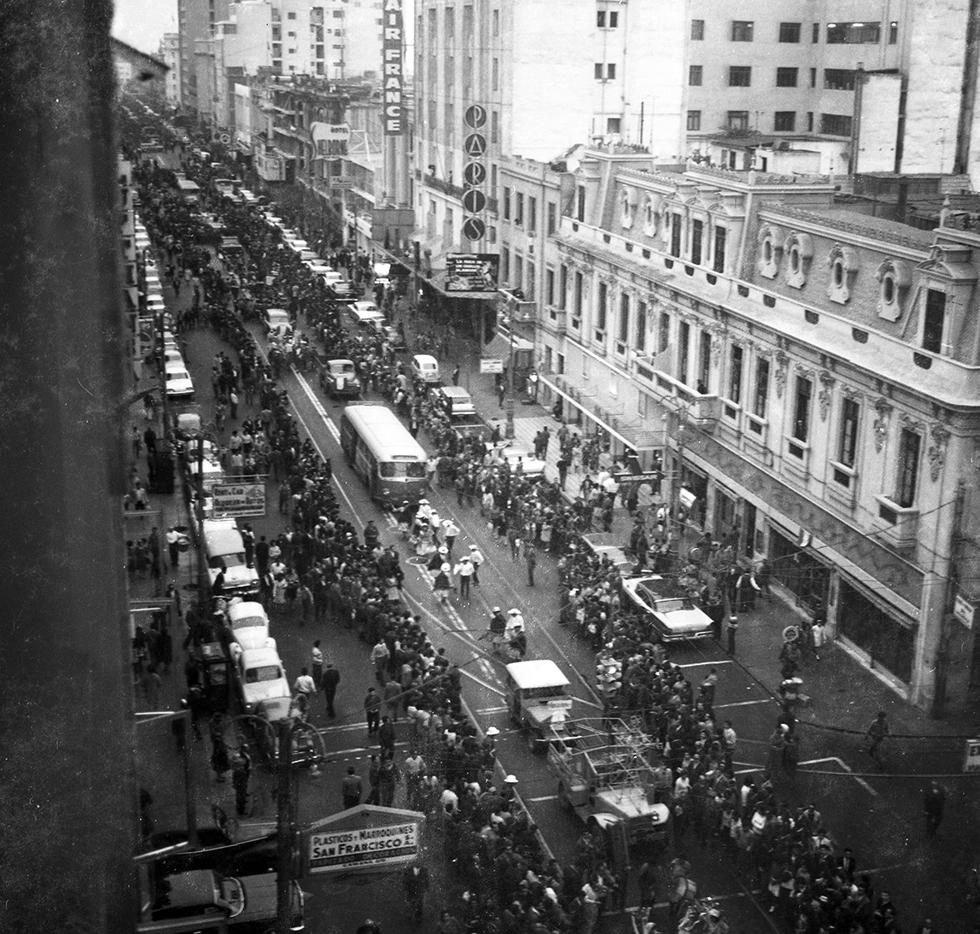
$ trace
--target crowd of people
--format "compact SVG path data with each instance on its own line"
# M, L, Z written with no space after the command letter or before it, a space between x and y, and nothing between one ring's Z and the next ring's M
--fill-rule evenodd
M369 735L376 737L380 749L369 761L367 795L351 771L344 785L344 806L362 801L391 805L398 796L407 806L428 812L439 825L448 864L464 895L439 917L439 934L591 934L604 907L623 906L628 880L615 870L604 840L585 832L575 860L566 866L548 857L528 813L518 804L512 775L502 780L496 767L493 730L483 737L461 709L461 670L431 641L401 595L403 574L397 549L383 546L372 522L361 533L340 514L329 466L295 424L273 360L264 364L245 323L281 301L299 332L301 320L328 354L354 360L363 384L407 414L414 431L424 428L435 449L433 482L455 493L457 505L477 509L515 559L529 563L529 584L538 550L558 556L563 621L621 666L621 682L609 708L639 721L658 746L654 796L670 806L674 848L680 855L681 875L665 876L645 865L639 875L642 906L651 907L666 884L668 898L683 877L683 855L692 841L728 852L741 873L765 888L769 911L803 934L898 931L897 913L887 892L877 892L851 851L838 847L813 805L790 809L779 790L793 778L799 745L793 710L785 709L770 738L768 768L739 782L732 771L738 740L733 724L714 714L715 669L697 687L672 662L639 613L621 604L617 568L581 545L579 536L598 527L608 529L619 488L607 471L569 502L563 494L566 471L600 472L595 446L563 427L556 438L565 470L556 481L527 476L500 454L498 428L486 434L456 431L447 413L410 381L396 360L397 335L344 330L336 303L252 210L240 205L224 205L224 223L235 230L246 252L218 265L197 245L201 233L191 214L153 169L138 170L147 226L163 254L173 287L192 289L193 303L175 322L178 332L202 325L213 327L235 352L216 358L212 377L219 410L258 407L259 416L243 420L220 447L227 467L268 474L279 485L279 511L287 528L271 542L247 533L245 557L254 563L261 582L261 599L272 614L289 614L302 624L329 621L353 629L368 646L377 681L363 700ZM439 572L450 566L452 541L433 511L389 503L422 554L436 553ZM743 572L737 582L682 564L677 581L709 608L722 605L722 590L736 587L736 603L746 589L760 590ZM639 565L665 561L668 538L660 521L648 540L645 526L631 540L631 552ZM372 273L366 259L321 241L312 246L368 289ZM187 646L216 640L220 617L189 610ZM410 750L400 762L395 750L395 724L404 723ZM324 682L318 642L313 646L313 681L319 692ZM391 307L394 291L374 291L380 304ZM289 346L290 361L306 366L306 355ZM544 456L551 439L537 438L535 455Z

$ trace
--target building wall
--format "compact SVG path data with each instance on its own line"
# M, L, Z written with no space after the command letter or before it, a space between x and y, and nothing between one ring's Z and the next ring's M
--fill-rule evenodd
M746 557L768 556L788 595L809 610L823 602L840 643L916 703L927 705L932 696L951 556L951 511L960 479L971 486L980 415L973 325L980 237L942 229L930 235L831 207L832 187L818 179L696 169L675 173L616 168L614 155L589 152L575 178L588 195L580 215L577 198L554 239L570 290L540 316L539 345L550 349L553 365L543 376L566 397L566 415L586 409L579 431L601 431L614 453L657 448L657 428L666 426L666 470L698 498L691 517L718 539L729 534ZM948 296L941 351L922 348L924 300L929 288ZM970 635L959 632L951 679L965 685L970 673ZM717 227L727 230L723 263L712 239ZM574 297L575 276L582 278L581 305ZM696 221L703 226L700 254L695 239ZM967 523L973 523L977 505L970 500ZM895 307L879 311L887 293Z
M180 37L180 64L182 79L182 103L185 109L193 113L198 110L198 94L197 85L198 73L195 59L197 41L211 37L217 22L227 19L229 5L228 0L178 0L178 33Z
M178 104L182 101L181 83L180 37L178 33L169 33L164 35L161 41L160 51L162 59L169 69L165 79L165 93L167 101L172 105Z
M344 18L343 54L344 66L342 77L349 78L360 76L366 72L380 72L381 62L383 0L352 0L343 6ZM412 5L407 5L404 18L407 27L411 28L412 18ZM411 61L411 55L406 55L406 64Z

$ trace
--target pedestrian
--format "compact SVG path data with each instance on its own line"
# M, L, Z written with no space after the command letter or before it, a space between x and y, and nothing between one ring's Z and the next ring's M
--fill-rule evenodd
M379 790L378 785L380 769L377 755L371 755L369 762L369 788L370 786L369 796L366 803L376 805L379 803Z
M232 779L236 800L236 811L239 816L246 816L247 810L249 793L248 789L251 769L251 757L249 753L247 744L243 743L239 746L238 751L231 763L232 769Z
M401 777L400 771L395 763L392 752L383 756L380 765L378 782L380 803L382 807L392 807L397 785Z
M311 669L314 682L319 691L322 686L322 679L324 659L322 651L320 647L322 641L318 639L313 642L311 653Z
M442 526L444 542L449 558L451 559L455 541L460 532L459 528L452 520L447 518L442 521Z
M239 397L236 391L233 388L228 395L229 413L231 420L237 420L238 414Z
M784 749L782 762L783 768L787 776L791 781L795 780L797 768L799 760L799 739L796 733L791 731L786 734L786 740Z
M313 620L314 612L314 597L312 589L304 582L299 585L297 596L299 600L301 613L300 625L304 626Z
M503 409L506 393L506 386L505 382L501 381L498 385L497 389L499 408Z
M171 570L175 572L179 565L180 541L181 536L175 527L170 527L166 534L166 540L168 548L169 558Z
M457 364L452 371L451 377L454 387L459 385L460 370L460 366Z
M332 663L327 662L324 669L321 682L326 701L327 715L332 718L336 717L335 706L335 700L337 689L341 679L339 672Z
M470 585L474 570L469 555L464 555L456 565L453 572L458 577L459 583L459 592L461 600L468 602L470 598Z
M473 568L472 583L475 587L480 585L479 576L479 569L485 559L476 544L469 545L470 559Z
M379 684L384 684L384 678L390 654L384 639L379 637L371 652L371 660L375 669L375 677Z
M880 769L884 770L884 765L878 750L885 737L889 735L890 730L885 711L879 711L875 719L868 728L866 736L870 741L867 751L868 755L874 760Z
M394 754L396 735L393 720L388 716L384 716L378 732L378 738L382 753Z
M726 720L722 733L723 749L725 760L725 766L727 770L731 770L734 757L736 753L737 743L737 734L732 724L732 720Z
M942 821L944 813L946 794L945 789L934 779L925 793L923 802L926 824L926 835L930 838L935 836Z
M357 806L360 802L362 791L362 781L360 777L356 772L354 766L348 766L347 773L342 781L342 789L343 808L348 809Z
M388 715L393 721L397 721L397 714L400 697L402 689L400 683L391 676L384 684L384 692L383 697Z
M306 702L306 709L310 710L312 706L312 702L317 692L317 687L313 678L306 667L302 667L300 675L296 679L293 686L294 695L301 695Z
M382 700L374 687L369 687L368 691L363 703L366 714L368 733L369 737L379 730L380 722L380 715Z
M528 586L534 587L534 573L537 560L535 547L529 543L525 549L525 557L527 572Z
M783 755L786 745L786 735L789 731L788 725L780 722L773 731L768 740L768 749L767 770L774 781L783 770Z
M211 767L215 774L215 782L225 782L225 774L232 768L223 732L224 723L221 713L217 712L212 717L209 725L212 750L210 761Z

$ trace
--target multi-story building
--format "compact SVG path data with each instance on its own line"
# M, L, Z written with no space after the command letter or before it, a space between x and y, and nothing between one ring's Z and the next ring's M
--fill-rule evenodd
M464 164L470 157L464 150L464 113L473 103L484 108L488 117L481 133L486 140L487 190L491 197L485 239L469 246L494 250L497 239L501 158L513 154L547 163L576 142L611 140L646 147L668 160L682 153L683 135L681 124L685 17L682 5L664 1L628 5L610 0L570 0L561 4L560 15L549 0L484 0L480 2L422 0L416 4L414 29L416 108L415 150L417 187L416 210L434 258L460 245Z
M545 388L563 402L565 415L606 440L613 455L637 454L643 467L662 462L667 477L659 496L684 505L692 524L730 542L745 559L769 558L774 576L805 610L824 609L839 642L913 702L927 706L935 694L937 672L948 673L951 696L965 697L965 683L980 673L972 627L980 561L973 541L980 524L980 501L975 480L980 423L980 335L977 287L980 235L946 226L930 232L835 205L834 187L825 177L724 171L689 165L684 171L658 171L641 156L589 150L574 174L574 191L553 238L559 255L552 301L541 302L537 348Z
M178 33L167 33L162 36L159 53L160 57L168 69L165 78L165 96L168 104L175 106L181 103L180 38Z
M181 102L184 110L191 114L198 114L198 73L196 60L197 41L209 39L213 36L216 22L227 19L229 0L178 0L178 25L181 84Z
M970 0L946 0L938 5L899 0L871 3L854 0L821 0L800 4L761 4L740 0L696 0L686 5L684 109L689 151L700 148L704 154L712 138L777 137L788 148L825 151L822 170L843 175L850 171L969 172L980 182L975 163L980 153L980 130L974 108L978 58L969 45L973 15ZM727 146L726 165L743 169L752 155Z

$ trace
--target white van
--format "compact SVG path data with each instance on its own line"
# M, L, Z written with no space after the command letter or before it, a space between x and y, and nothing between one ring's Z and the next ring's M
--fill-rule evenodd
M243 540L234 519L210 519L203 522L204 542L210 580L213 585L220 571L224 569L224 587L223 594L257 594L259 590L259 578L255 569L246 565Z
M413 375L424 383L431 384L437 384L441 382L441 376L438 362L435 357L427 354L417 354L412 356L411 367Z

